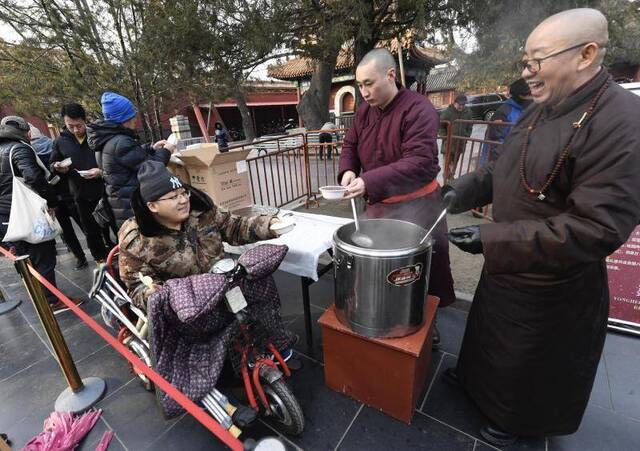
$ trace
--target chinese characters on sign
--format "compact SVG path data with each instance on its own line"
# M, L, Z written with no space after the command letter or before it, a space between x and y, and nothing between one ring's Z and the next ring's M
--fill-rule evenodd
M634 231L626 243L620 247L617 251L607 258L607 266L609 282L610 296L610 318L632 322L640 325L640 225Z

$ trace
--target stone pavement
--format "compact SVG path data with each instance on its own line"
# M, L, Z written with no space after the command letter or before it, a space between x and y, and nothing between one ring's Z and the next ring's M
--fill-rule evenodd
M320 329L314 320L315 349L312 356L308 355L305 344L301 342L295 347L305 366L289 382L304 411L307 423L304 433L298 437L283 437L276 426L265 420L245 431L244 438L280 435L290 449L323 450L463 450L472 451L496 449L481 441L477 430L486 420L464 393L443 381L442 372L455 364L466 320L466 312L451 307L439 311L439 326L442 336L442 349L435 353L421 400L411 425L406 425L324 386ZM124 359L82 323L70 311L57 316L81 377L100 376L107 382L107 394L96 406L104 411L94 429L80 446L80 450L94 449L104 430L112 430L116 433L109 450L223 450L221 443L187 414L173 419L164 419L152 394L145 391L131 373ZM3 258L0 262L0 285L10 298L24 300L20 308L0 318L0 432L7 432L18 449L41 430L43 421L52 410L55 399L66 385L31 304L10 262ZM508 449L514 450L567 451L636 450L640 440L640 341L632 337L611 333L608 337L590 402L581 427L577 433L566 437L524 439ZM275 279L283 301L282 315L288 327L303 337L304 331L299 278L278 272ZM60 289L71 296L85 296L91 282L91 269L73 271L73 258L65 254L60 256L57 270ZM333 278L330 272L311 286L312 314L315 321L333 299ZM81 307L101 323L98 305L87 301ZM388 369L380 368L380 376Z

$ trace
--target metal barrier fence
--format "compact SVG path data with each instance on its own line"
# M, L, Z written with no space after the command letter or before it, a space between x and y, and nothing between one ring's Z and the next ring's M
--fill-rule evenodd
M315 130L307 133L308 174L309 178L309 198L316 199L319 193L320 186L334 185L338 184L337 176L338 174L338 164L347 129L342 128L328 131L324 130ZM330 143L320 143L319 137L321 133L330 133L332 140Z
M275 138L259 140L248 144L230 146L229 150L251 150L247 160L251 190L254 203L261 205L279 207L294 202L303 198L307 201L309 197L308 158L306 147L306 134L294 134Z
M317 201L320 186L337 184L338 167L347 128L333 130L315 130L263 139L248 143L230 144L229 150L250 150L247 160L251 190L254 203L267 206L280 207L303 199L306 206ZM502 127L511 127L511 123L459 120L452 123L441 121L441 127L446 129L446 134L437 136L438 149L445 156L438 179L445 183L474 170L487 161L490 153L500 145L499 141L489 139L494 135L493 131ZM455 133L461 123L473 126L487 126L483 137L463 136ZM321 133L330 133L332 142L321 143L319 138ZM194 144L202 142L202 138L191 138L187 144ZM491 218L487 207L482 213L485 217Z
M500 128L511 127L513 123L467 120L456 120L452 125L444 120L447 130L447 135L443 137L447 145L445 154L444 177L444 181L449 181L473 171L490 161L491 151L495 151L497 147L501 145L501 141L495 139L491 139ZM459 124L478 125L487 125L483 138L458 135L454 132L459 130Z
M446 183L476 170L495 158L501 144L498 139L506 134L506 128L511 127L514 123L469 120L456 120L452 124L446 121L441 122L446 126L447 134L442 137L446 144L442 180ZM461 130L463 125L485 125L486 129L483 138L454 134ZM472 211L474 215L491 220L491 205Z
M320 186L337 184L338 161L347 129L338 129L330 131L314 130L301 134L294 134L260 140L244 144L230 146L229 150L251 150L247 160L251 190L255 204L279 207L304 199L306 205L316 201ZM331 133L332 143L320 143L320 133Z
M316 202L320 187L337 184L339 161L347 129L336 129L331 131L314 130L301 134L297 134L261 140L248 144L230 146L230 150L239 149L248 149L252 151L247 159L249 168L250 182L254 203L262 205L281 207L287 204L304 199L305 205ZM321 133L330 133L332 142L321 143L319 137ZM439 136L438 141L439 149L446 148L446 137Z
M336 118L338 123L339 127L347 129L351 127L355 118L355 113L343 113L343 114Z

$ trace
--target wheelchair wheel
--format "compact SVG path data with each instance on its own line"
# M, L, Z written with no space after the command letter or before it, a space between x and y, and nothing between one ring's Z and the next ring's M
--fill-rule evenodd
M291 390L283 379L279 379L271 383L265 382L263 388L273 414L272 418L278 422L282 431L286 434L293 435L298 435L302 433L305 422L302 410L297 400Z

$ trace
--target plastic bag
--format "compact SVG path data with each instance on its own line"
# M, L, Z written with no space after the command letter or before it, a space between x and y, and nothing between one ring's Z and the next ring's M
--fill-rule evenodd
M7 231L2 241L6 242L25 241L32 244L42 243L53 239L61 233L61 227L58 221L49 214L46 200L33 191L23 182L21 178L16 177L11 163L12 174L13 172L12 199L9 221ZM10 162L12 163L12 153L13 149L10 150Z

